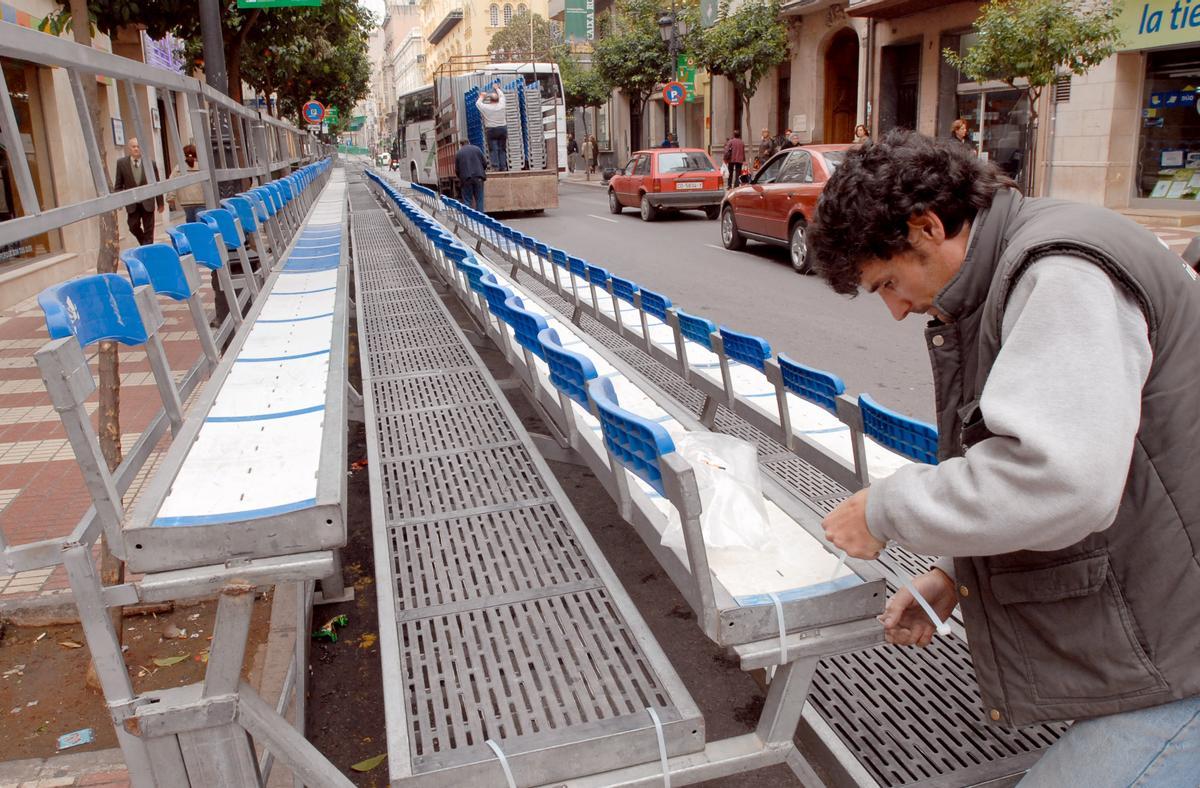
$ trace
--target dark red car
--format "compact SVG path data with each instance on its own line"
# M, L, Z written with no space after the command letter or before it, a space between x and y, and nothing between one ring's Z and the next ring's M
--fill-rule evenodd
M610 212L619 215L624 207L638 207L643 221L653 221L661 211L669 211L690 209L703 210L709 219L717 219L724 194L721 173L704 150L689 148L661 148L635 152L626 166L611 178L608 193Z
M806 231L825 183L843 159L851 144L804 146L781 151L766 162L752 177L749 183L731 190L726 196L721 209L721 238L726 249L737 250L744 248L747 239L789 248L793 267L799 273L809 273L813 270L807 254Z

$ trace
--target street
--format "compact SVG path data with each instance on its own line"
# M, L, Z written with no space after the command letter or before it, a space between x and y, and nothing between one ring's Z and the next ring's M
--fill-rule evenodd
M785 353L797 361L841 375L851 396L867 391L883 404L929 422L934 414L931 373L923 339L924 318L913 316L897 324L877 297L865 295L850 300L834 293L817 276L798 276L789 265L787 250L750 242L743 252L730 252L721 246L718 221L708 221L700 211L669 214L653 223L644 223L628 207L620 217L609 213L605 188L560 181L560 207L543 215L504 217L505 223L669 297L675 305L733 329L765 337L775 353Z

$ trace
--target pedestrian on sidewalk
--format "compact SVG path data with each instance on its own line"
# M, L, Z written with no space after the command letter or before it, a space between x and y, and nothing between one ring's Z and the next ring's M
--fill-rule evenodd
M796 141L793 133L791 129L786 129L781 136L777 150L785 150L796 146Z
M864 144L870 141L870 134L865 124L859 124L855 126L853 144Z
M508 170L507 153L507 125L506 100L503 92L498 87L481 95L476 104L481 114L485 130L485 139L488 146L488 155L492 169L498 171Z
M197 183L182 187L173 192L169 193L168 198L181 208L184 212L185 222L196 222L198 211L205 207L205 197L202 183ZM172 176L178 176L184 173L194 173L199 172L197 161L197 151L194 144L187 144L183 149L186 169L182 170L178 165L174 168Z
M1200 372L1200 281L1150 231L1100 206L1021 196L1010 179L959 143L896 130L870 145L853 147L825 186L807 239L817 270L837 293L878 292L896 320L915 313L931 318L925 330L937 397L940 465L911 464L849 497L823 520L828 539L855 558L875 559L891 540L921 554L948 556L913 582L943 620L960 604L982 702L990 723L1013 727L1060 720L1076 721L1028 773L1021 785L1192 785L1200 771L1200 494L1193 476L1200 463L1200 388L1194 384ZM888 602L881 620L890 643L927 645L935 630L909 591L900 589Z
M775 141L771 136L768 129L764 128L761 133L761 139L759 145L758 158L764 164L778 150L776 146Z
M131 233L137 240L139 245L145 245L153 242L156 210L161 211L164 206L163 196L153 197L126 206L128 227ZM127 155L117 160L114 191L122 191L148 184L139 142L136 137L131 137L127 144ZM152 162L156 182L159 177L157 166Z
M576 163L579 153L579 146L573 134L568 134L567 151L567 155L568 159L567 164L569 172L573 173L576 167Z
M950 131L952 140L975 153L975 143L970 139L969 124L964 118L957 118L952 122Z
M745 163L745 147L740 130L734 130L731 138L727 140L723 153L723 159L728 171L728 183L727 188L731 189L740 183L741 171Z
M678 145L674 138L673 134L667 131L660 146L662 148L671 148L678 147Z
M464 203L475 210L484 213L484 183L486 179L486 161L482 150L463 137L460 142L460 147L455 157L455 165L456 175L459 181Z
M583 155L586 161L586 177L590 182L590 175L595 173L598 153L598 147L595 135L590 135L585 141L583 147Z

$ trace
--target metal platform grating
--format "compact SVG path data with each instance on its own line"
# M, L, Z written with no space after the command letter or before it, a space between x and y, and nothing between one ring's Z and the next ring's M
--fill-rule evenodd
M389 528L399 619L459 611L448 608L469 606L475 608L502 600L498 598L516 593L536 591L543 595L600 586L588 560L555 507L546 504L530 507L425 521Z
M883 647L822 659L808 699L868 771L882 786L899 786L939 778L949 785L972 783L971 771L998 760L1030 754L1053 743L1065 726L1036 726L1012 732L983 724L980 713L980 700L965 643L957 638L940 638L924 650Z
M366 401L373 417L367 433L377 450L371 463L377 571L381 588L391 590L392 603L380 608L395 613L395 652L383 656L389 715L406 729L394 741L407 743L408 753L390 751L393 762L407 756L415 775L459 767L501 778L488 738L499 743L510 760L556 782L582 768L610 769L658 757L645 708L654 708L666 725L687 728L667 738L672 756L703 747L703 722L694 710L685 719L665 690L663 676L671 686L682 687L669 664L649 641L622 589L605 587L597 568L604 558L589 555L579 535L585 532L529 443L521 439L521 424L386 219L369 210L365 220L352 222ZM585 767L548 749L562 745L583 756ZM638 737L634 745L604 746L607 736ZM695 709L683 690L678 700L688 709ZM469 771L474 785L489 779ZM444 784L457 784L449 772Z

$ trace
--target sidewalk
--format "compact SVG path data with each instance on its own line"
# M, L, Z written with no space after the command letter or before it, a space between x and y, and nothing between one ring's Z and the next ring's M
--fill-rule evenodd
M608 184L603 180L599 171L591 175L589 181L583 170L577 170L574 172L568 172L560 181L580 185L597 187L602 189L606 189Z

